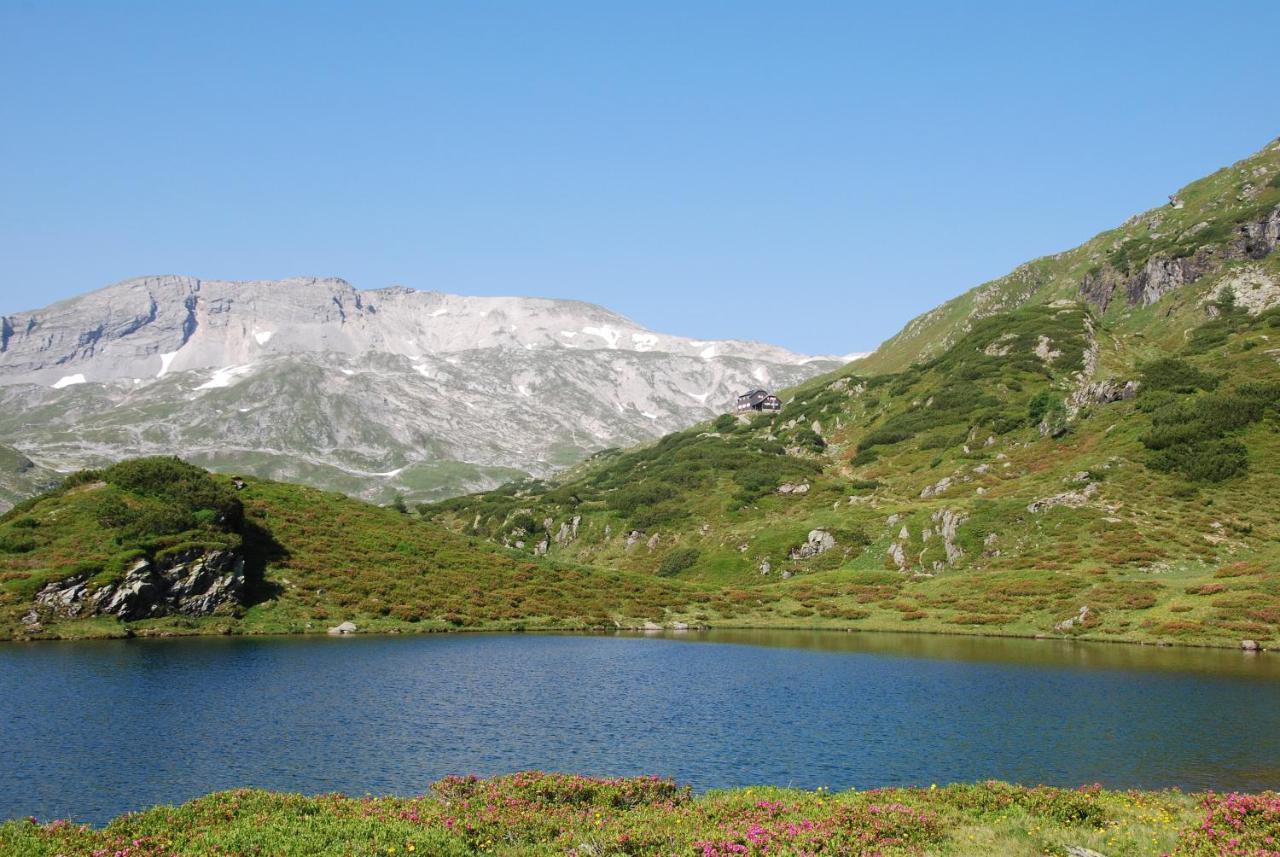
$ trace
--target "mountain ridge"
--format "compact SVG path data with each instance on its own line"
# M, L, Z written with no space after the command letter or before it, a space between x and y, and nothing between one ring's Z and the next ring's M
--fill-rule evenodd
M363 291L340 279L297 278L283 281L228 281L168 276L135 278L39 310L5 316L0 362L0 439L49 469L66 471L132 456L179 452L206 466L306 482L386 502L398 492L418 500L488 487L519 474L544 475L599 449L639 442L722 412L747 385L788 385L839 365L837 360L798 354L776 346L733 340L696 340L654 332L594 303L539 298L473 297L395 287Z

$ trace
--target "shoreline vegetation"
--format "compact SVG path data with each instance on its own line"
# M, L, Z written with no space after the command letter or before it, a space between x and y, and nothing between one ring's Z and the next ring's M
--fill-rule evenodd
M288 638L297 637L350 637L423 636L439 634L529 634L598 636L637 635L674 638L704 632L769 631L814 634L832 634L907 635L925 637L954 637L996 640L1025 640L1054 643L1081 643L1156 648L1239 651L1246 656L1259 656L1275 650L1271 647L1243 648L1237 644L1171 640L1130 639L1104 636L1035 634L984 630L942 630L890 627L822 625L748 624L690 626L685 623L651 625L588 626L574 623L552 624L499 623L461 628L442 624L374 622L372 626L358 626L356 631L336 633L324 628L297 630L266 630L240 627L236 624L201 624L190 626L139 623L114 627L85 623L63 626L55 635L0 637L0 644L214 637Z
M1157 857L1275 857L1280 854L1280 794L1193 794L1175 790L1111 790L1095 785L1070 789L991 782L833 792L823 788L812 791L758 786L694 794L690 788L656 776L609 779L530 771L490 778L448 777L431 785L429 793L414 797L307 796L248 789L214 793L178 806L160 806L118 817L99 829L66 821L11 820L0 825L0 852L15 857L169 857L173 855L484 855L690 855L696 857L743 855L923 855L1033 857Z
M353 624L359 633L498 632L737 629L865 631L1006 638L1037 638L1239 649L1273 649L1280 594L1270 563L1246 559L1159 572L1032 568L916 576L890 570L852 567L809 571L785 579L703 580L547 557L532 559L474 536L455 533L415 514L297 485L213 474L173 458L139 459L69 477L64 485L0 515L0 640L105 638L140 636L321 634Z

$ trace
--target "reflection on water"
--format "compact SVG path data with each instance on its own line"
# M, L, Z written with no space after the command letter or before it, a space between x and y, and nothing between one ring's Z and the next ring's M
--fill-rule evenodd
M997 778L1068 785L1099 781L1113 786L1259 789L1280 786L1280 657L1239 652L948 636L786 631L717 631L656 636L449 635L414 637L135 640L0 646L0 818L31 814L100 822L123 811L243 785L308 792L417 793L445 774L542 768L605 775L660 773L705 788L765 783L841 788Z
M903 657L1024 664L1050 667L1192 672L1280 679L1280 656L1223 649L1079 642L1060 639L1031 640L1024 638L909 633L770 630L715 630L648 634L629 634L625 636L657 636L680 640L805 649L828 652L857 652Z

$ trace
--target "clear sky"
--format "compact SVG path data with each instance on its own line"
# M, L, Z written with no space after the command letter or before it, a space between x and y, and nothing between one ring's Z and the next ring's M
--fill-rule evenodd
M842 353L872 347L916 314L1031 257L1068 247L1155 204L1182 184L1257 150L1280 133L1280 2L879 3L833 2L487 2L425 3L0 2L0 314L31 308L133 276L158 272L235 279L336 274L365 289L395 284L469 294L539 295L596 301L666 333L770 340L804 352Z

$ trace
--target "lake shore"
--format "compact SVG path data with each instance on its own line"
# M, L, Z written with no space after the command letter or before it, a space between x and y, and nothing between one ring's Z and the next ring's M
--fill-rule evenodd
M1259 642L1256 648L1223 642L1098 634L1046 634L1041 632L1001 631L982 626L971 628L924 628L908 624L891 625L834 623L806 624L772 622L692 625L685 622L593 626L572 622L551 622L542 620L483 623L462 627L438 622L405 622L380 617L369 622L357 621L355 635L409 635L491 633L611 634L620 633L678 634L701 631L782 631L836 633L903 634L933 637L957 637L1087 642L1165 648L1239 650L1248 655L1261 655L1275 648ZM7 637L0 635L0 643L53 641L228 636L278 637L350 636L332 633L328 627L285 627L213 617L194 621L186 617L168 617L125 624L107 616L97 620L64 622L35 633L19 633L11 628Z
M1176 791L1114 791L1091 786L1069 789L1018 786L995 782L837 792L754 787L695 794L686 786L655 777L612 779L525 772L488 779L448 776L417 797L308 796L255 790L221 791L176 807L162 806L122 816L97 829L62 821L13 820L0 825L0 852L28 857L123 855L138 857L257 853L271 855L525 855L684 854L711 857L746 854L933 854L960 857L1120 854L1132 856L1274 855L1280 838L1280 794L1193 794Z

